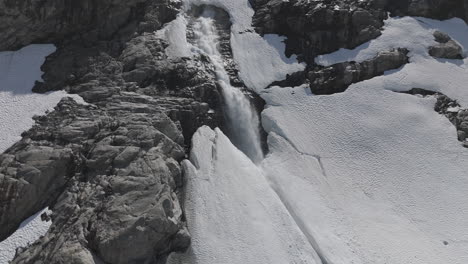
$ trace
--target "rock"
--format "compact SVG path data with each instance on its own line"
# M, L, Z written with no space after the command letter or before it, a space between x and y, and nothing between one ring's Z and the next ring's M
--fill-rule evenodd
M453 40L451 38L450 40L444 43L440 43L430 47L429 50L429 54L434 57L438 58L453 59L463 59L463 50L461 46Z
M440 31L436 30L433 34L436 41L440 43L446 43L451 40L451 37L445 33Z
M256 0L252 2L256 12L253 19L253 23L259 33L264 34L278 34L287 36L286 45L286 52L288 56L292 54L298 54L307 62L312 64L315 56L319 54L328 53L341 48L353 48L379 36L386 14L383 10L372 8L368 2L355 0L351 1L340 1L336 0L328 1L312 1L292 0L288 1L276 0Z
M164 0L149 1L145 0L85 0L69 1L49 0L41 1L31 0L27 1L15 0L0 0L0 8L2 12L0 18L0 50L7 50L16 49L31 43L42 42L50 42L59 43L70 40L75 41L82 41L89 45L99 40L105 40L113 37L117 32L133 23L141 23L149 30L153 30L173 18L177 12L174 8L174 1ZM138 14L144 8L151 10L146 17Z
M60 2L49 0L31 4L0 0L1 11L13 15L0 15L0 20L10 25L5 35L0 36L0 48L11 48L37 40L59 43L56 53L48 57L43 67L43 82L36 84L34 91L45 92L64 89L81 96L89 105L82 105L69 98L63 99L51 113L36 118L33 128L23 133L21 140L0 156L0 240L14 232L23 220L47 206L52 209L52 225L45 236L32 245L19 251L12 263L164 263L166 256L173 251L183 251L189 246L190 240L179 198L183 189L183 177L179 162L185 157L192 134L202 125L222 126L223 114L215 77L209 61L202 57L169 59L165 52L166 42L151 31L158 30L165 21L175 18L180 2L162 0L152 1L134 0L125 2L120 0ZM18 35L17 40L2 41L12 34ZM22 13L12 26L13 16ZM31 23L31 27L22 27L26 20ZM92 12L99 17L90 19Z
M461 46L453 40L452 40L450 36L443 32L439 31L435 31L433 35L434 35L435 40L439 43L429 48L429 54L434 57L438 58L453 59L463 59L463 50Z
M403 93L414 95L425 96L434 96L437 100L433 109L440 114L448 118L452 124L456 127L457 131L457 137L459 141L464 142L465 147L467 146L466 141L468 134L468 110L466 109L463 110L458 102L441 93L428 90L421 88L414 88L410 90Z
M373 59L359 63L353 62L348 62L340 63L327 67L318 68L310 71L307 75L311 89L314 94L331 94L345 91L351 84L372 78L376 76L382 75L385 71L398 68L409 62L407 56L408 50L404 49L393 49L395 50L381 52Z
M457 131L458 139L458 140L463 142L464 141L467 139L467 133L463 131L459 131L461 130Z
M468 18L468 0L394 0L380 0L374 1L374 5L383 8L391 13L392 16L404 16L406 15L428 17L442 20L443 19L448 19L454 17L458 17L467 20Z

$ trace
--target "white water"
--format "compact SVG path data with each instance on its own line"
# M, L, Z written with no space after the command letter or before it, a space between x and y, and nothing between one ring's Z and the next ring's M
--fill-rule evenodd
M193 29L196 43L195 44L199 51L208 56L213 64L215 68L216 75L218 82L221 87L225 103L225 110L228 128L231 141L253 161L258 164L263 158L263 154L261 146L260 131L260 124L258 115L246 95L239 89L231 86L229 76L224 66L224 62L218 49L219 39L214 19L215 11L209 8L205 8L203 14L194 22Z

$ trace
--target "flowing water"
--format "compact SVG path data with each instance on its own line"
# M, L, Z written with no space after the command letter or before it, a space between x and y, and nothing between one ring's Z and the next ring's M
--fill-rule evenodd
M229 130L228 134L233 144L246 154L250 159L256 163L260 162L263 158L263 153L261 145L260 128L260 123L258 114L247 96L239 89L231 85L229 76L224 66L224 62L221 54L218 49L219 43L219 36L216 28L214 16L215 16L215 10L206 7L201 16L197 18L193 25L195 46L204 54L208 56L214 66L217 80L222 90L222 94L224 98L224 103L227 126Z

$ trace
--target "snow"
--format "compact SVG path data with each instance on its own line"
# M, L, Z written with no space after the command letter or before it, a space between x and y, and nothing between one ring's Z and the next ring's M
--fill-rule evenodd
M417 87L442 92L457 100L466 107L468 100L466 85L468 79L467 60L438 60L427 55L427 47L435 43L432 36L434 30L439 29L449 34L466 49L468 27L458 19L443 21L406 17L388 20L382 36L353 50L341 50L318 58L317 62L326 65L348 60L361 61L371 58L380 51L404 46L410 50L410 64L379 77L352 85L346 92L329 96L313 96L307 87L283 88L276 87L262 92L268 106L262 115L263 126L269 134L269 144L271 152L262 165L264 172L290 207L290 211L304 222L303 232L314 237L321 253L328 263L411 263L415 264L450 263L459 264L468 262L466 243L468 239L468 195L468 152L457 140L456 129L447 119L433 110L435 99L395 93Z
M13 259L16 249L20 247L24 247L38 239L47 232L52 222L50 221L42 221L40 215L44 213L51 214L47 207L39 212L22 222L18 230L5 240L0 242L0 264L6 264Z
M317 56L316 63L326 66L345 61L363 61L373 58L379 51L397 48L408 48L411 63L406 65L400 70L387 72L388 76L376 78L363 84L353 85L358 86L366 85L371 86L378 86L395 91L405 91L415 88L423 88L443 93L452 98L458 99L462 106L468 107L468 90L465 85L468 81L468 59L458 60L435 59L428 54L428 47L436 43L433 36L434 30L439 30L448 34L456 41L462 45L466 52L468 45L468 27L463 20L456 18L445 21L439 21L425 18L413 17L405 17L401 18L391 18L386 21L382 36L360 46L353 50L342 49L332 54Z
M224 66L224 61L218 49L219 41L214 19L215 13L214 9L207 7L199 18L197 18L192 27L195 41L194 45L198 48L200 53L204 54L209 57L213 65L217 80L221 89L224 100L224 109L226 120L226 124L230 137L234 144L251 158L254 162L258 162L262 161L264 157L261 145L260 126L259 116L257 112L247 96L239 89L230 85L230 78Z
M41 80L42 73L40 69L45 60L45 57L55 51L54 45L30 45L14 52L0 52L0 107L2 114L0 114L0 152L4 151L21 138L21 133L31 128L34 123L32 117L35 115L42 115L48 110L52 110L63 97L70 96L66 92L62 91L44 94L37 94L30 92L36 80ZM79 96L73 95L74 99L80 102L83 101Z
M41 80L42 73L40 67L45 62L45 57L55 51L54 45L30 45L14 52L0 52L0 152L3 152L16 142L21 139L21 133L31 128L34 123L32 117L35 115L42 115L48 110L52 110L64 96L70 96L66 92L62 91L44 94L37 94L30 92L36 80ZM41 221L39 215L46 211L45 209L24 221L18 230L12 235L0 243L0 264L5 264L13 258L17 247L26 245L33 242L47 231L51 223ZM76 95L72 96L78 103L84 103L83 99Z
M187 254L173 256L170 263L264 263L281 264L288 263L373 264L377 263L408 264L468 263L467 243L468 239L468 151L458 141L455 127L443 116L434 111L435 99L395 93L417 87L442 92L459 101L464 108L468 105L468 81L467 60L448 60L434 59L427 54L427 48L435 43L432 34L437 29L446 32L467 50L468 46L468 26L459 19L441 21L419 18L404 17L388 19L382 36L353 50L342 50L317 58L318 63L326 65L349 60L360 61L372 58L380 51L401 47L408 48L411 63L376 78L352 85L345 93L317 97L305 86L284 88L276 87L264 89L251 83L268 104L262 114L262 125L269 134L268 143L270 152L262 163L256 167L238 151L220 131L201 128L194 137L191 161L184 163L187 179L186 211L194 245ZM219 4L232 12L233 21L240 21L235 1ZM256 56L245 56L245 62L236 55L239 65L254 65ZM262 52L263 46L250 46L250 53ZM294 250L308 255L298 256Z
M218 129L212 130L208 127L202 127L197 131L192 140L193 144L191 155L191 161L184 161L183 165L187 181L186 186L186 194L188 198L185 203L189 228L193 237L192 246L187 254L172 255L169 263L202 264L235 264L240 263L247 264L270 263L320 263L319 259L306 237L302 233L276 194L270 187L261 169L231 143L227 137Z
M187 23L188 23L183 14L179 14L176 19L170 22L161 30L156 32L156 35L163 39L166 39L170 45L164 50L169 58L191 57L192 54L186 37Z
M303 87L285 89L275 88L264 96L269 106L263 113L263 125L270 135L271 153L262 164L267 175L284 196L283 200L288 201L297 217L304 220L305 232L313 235L329 263L467 263L466 242L468 238L466 219L468 215L466 192L468 188L468 153L457 140L454 126L433 110L434 100L421 98L374 88L362 87L331 96L314 96L307 93ZM317 165L310 169L313 159ZM448 241L450 245L444 246L442 241Z
M247 0L184 0L184 6L185 10L189 10L193 5L211 5L222 8L230 14L232 24L231 33L231 44L233 56L239 67L239 76L249 88L258 92L273 82L285 79L287 75L295 72L304 70L305 64L298 63L295 55L288 58L284 55L285 48L284 37L270 34L263 37L254 32L252 25L252 18L254 11ZM187 21L182 13L175 21L170 23L163 29L155 34L164 37L168 42L170 46L165 50L169 57L190 57L189 49L191 45L187 42L186 33Z

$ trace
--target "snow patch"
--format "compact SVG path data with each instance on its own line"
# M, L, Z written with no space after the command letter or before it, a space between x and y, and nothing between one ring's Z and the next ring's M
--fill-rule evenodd
M0 115L0 152L4 152L8 148L17 141L21 139L21 133L31 128L34 123L32 117L35 115L42 115L48 110L52 110L63 97L67 96L71 96L77 101L84 102L82 98L76 95L70 95L63 91L59 91L45 94L40 94L32 93L31 90L35 82L41 80L42 73L40 68L48 55L55 51L54 45L30 45L17 51L11 52L0 52L0 108L2 113Z
M42 73L40 68L48 55L55 51L54 45L30 45L17 51L11 52L0 52L0 107L1 111L0 118L0 152L3 152L16 142L21 139L21 133L29 129L33 126L34 122L32 118L35 115L43 115L47 110L52 110L63 97L70 96L75 99L78 103L86 104L80 96L74 95L70 95L63 91L59 91L45 94L34 94L31 90L35 82L41 80ZM13 258L16 248L25 246L33 242L46 233L52 222L41 222L40 215L44 212L49 212L46 208L40 212L24 221L16 232L5 240L0 243L0 263L5 264Z
M29 244L34 242L47 232L49 228L52 223L51 221L42 221L40 215L46 212L49 216L52 212L46 208L39 212L22 222L18 230L5 240L0 242L0 264L6 264L13 259L17 248L21 247L25 247Z

